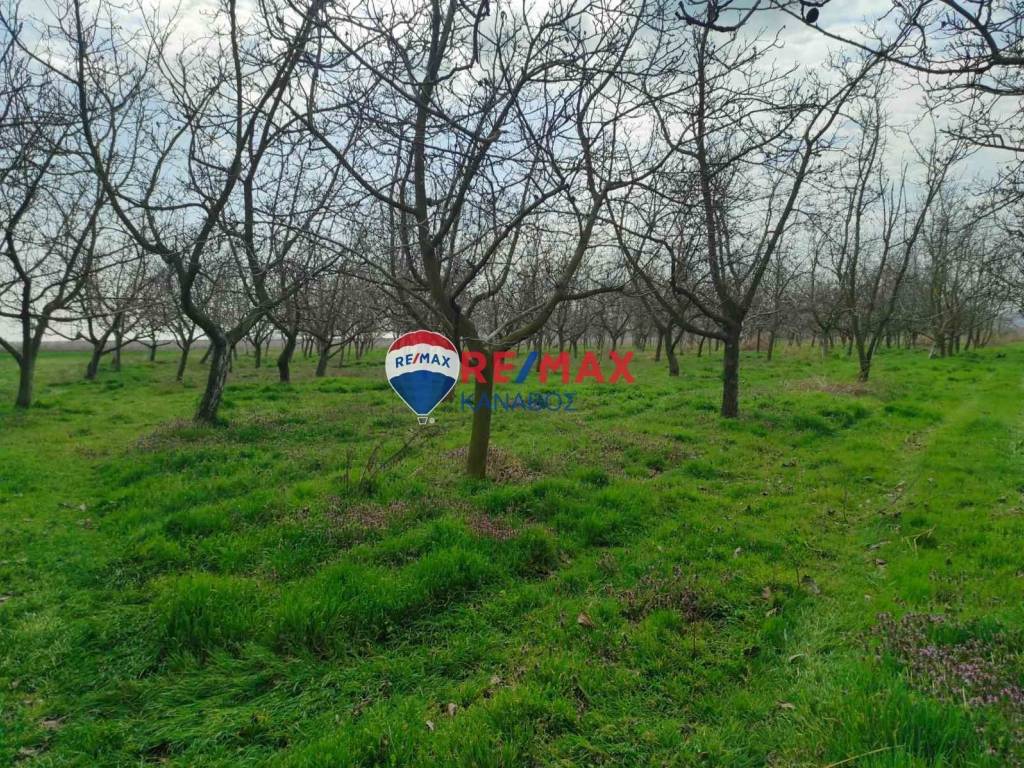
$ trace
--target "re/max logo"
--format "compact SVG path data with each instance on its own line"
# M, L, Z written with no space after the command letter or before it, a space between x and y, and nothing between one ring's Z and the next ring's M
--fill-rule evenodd
M451 368L452 357L449 355L443 355L435 353L422 352L410 353L394 358L395 369L419 364L439 366L445 368Z
M569 354L565 351L555 356L546 353L541 357L537 376L541 383L547 383L552 374L558 375L563 383L592 381L603 384L634 383L635 379L628 369L634 355L632 351L620 355L615 351L611 351L608 356L613 368L607 378L597 355L589 350L583 356L573 376ZM518 367L509 361L517 355L513 350L495 352L492 356L493 383L502 384L513 382L517 384L523 384L537 364L538 354L535 350L529 353L513 379L507 376ZM488 383L485 377L487 358L483 352L463 351L461 359L461 382Z

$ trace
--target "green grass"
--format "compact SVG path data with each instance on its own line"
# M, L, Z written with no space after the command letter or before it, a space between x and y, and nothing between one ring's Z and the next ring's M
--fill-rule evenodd
M740 420L718 419L720 358L684 355L678 380L639 353L633 386L575 385L577 413L497 413L489 482L469 482L461 474L470 416L446 404L423 429L384 383L380 353L317 381L304 361L290 387L242 357L228 385L222 429L190 424L204 375L197 362L177 385L170 353L153 364L129 354L121 374L104 369L94 383L81 380L84 355L51 352L39 362L38 406L25 414L13 411L14 365L0 360L0 765L347 766L1001 766L1024 761L1021 707L1005 700L977 703L912 666L922 646L965 650L998 660L999 687L1024 686L1024 397L1024 346L1007 346L938 361L919 351L882 351L871 384L854 387L855 363L840 356L823 362L810 349L784 348L773 362L745 353ZM880 631L879 615L939 614L941 631L896 642ZM389 462L411 433L417 433L408 452Z

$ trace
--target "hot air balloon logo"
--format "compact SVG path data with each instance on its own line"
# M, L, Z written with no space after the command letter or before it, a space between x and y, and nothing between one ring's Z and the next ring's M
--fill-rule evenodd
M455 345L443 335L428 330L418 330L401 335L393 341L388 350L385 364L386 376L393 389L417 416L420 424L427 424L429 415L454 387L459 377L460 361Z

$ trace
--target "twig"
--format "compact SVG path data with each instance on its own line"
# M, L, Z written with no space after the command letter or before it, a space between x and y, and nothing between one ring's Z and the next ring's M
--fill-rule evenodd
M889 750L893 748L892 746L884 746L873 750L849 757L839 761L824 766L824 768L836 768L839 766L844 765L857 760L861 758Z

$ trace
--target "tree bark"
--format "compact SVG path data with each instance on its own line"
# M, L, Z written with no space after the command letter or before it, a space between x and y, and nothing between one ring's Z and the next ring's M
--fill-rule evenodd
M857 345L859 369L857 379L861 382L866 382L869 380L872 358L872 350L866 345L862 341L858 340Z
M32 402L34 373L36 361L36 351L28 348L22 350L19 365L19 384L18 391L15 403L16 407L26 409L30 407Z
M197 422L208 424L216 424L231 361L231 348L228 344L227 339L210 339L210 364L207 385L195 416Z
M45 317L40 320L34 332L27 318L23 318L21 331L22 341L20 352L4 342L3 347L11 353L19 367L19 381L18 390L15 401L15 407L19 409L27 409L31 407L33 396L35 368L45 331L49 324L49 318Z
M319 353L319 357L315 373L316 377L325 377L329 359L329 346L321 346Z
M180 382L183 380L183 376L186 369L188 359L191 345L187 344L182 349L176 373L176 381Z
M672 334L670 329L667 339L664 344L664 349L668 364L668 372L670 377L678 377L680 374L680 369L677 357L675 353L676 341L671 339Z
M290 363L296 347L297 338L297 334L293 334L285 336L285 343L279 355L276 363L279 373L279 379L281 383L290 383Z
M740 341L739 332L730 333L724 344L723 367L723 385L721 415L726 418L736 418L739 414L739 385Z
M85 372L85 380L95 380L105 344L105 342L98 345L93 345L91 356Z

